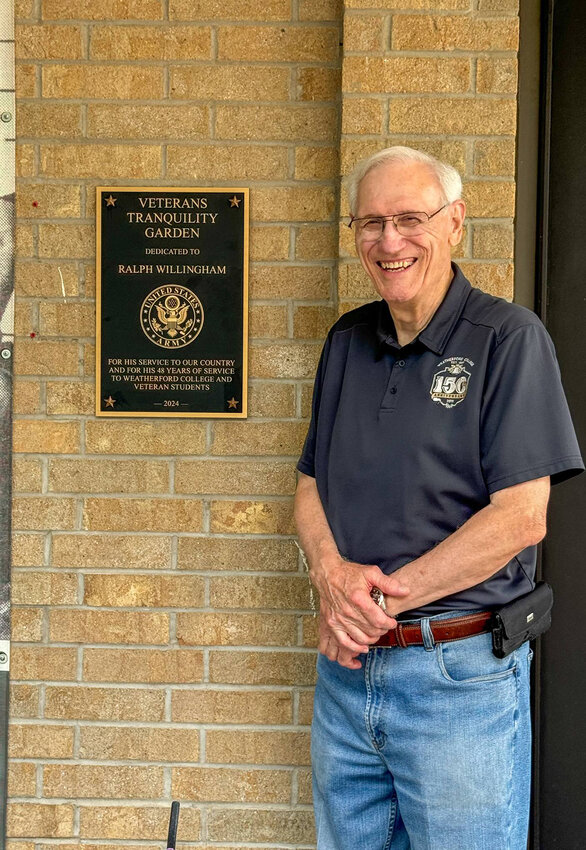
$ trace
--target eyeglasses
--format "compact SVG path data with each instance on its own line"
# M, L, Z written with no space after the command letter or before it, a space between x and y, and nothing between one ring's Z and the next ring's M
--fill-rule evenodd
M367 241L377 240L383 234L386 222L390 221L399 233L404 236L415 236L425 232L427 223L450 204L445 204L430 215L424 212L408 212L385 216L370 216L359 218L352 218L347 227L353 228L357 237Z

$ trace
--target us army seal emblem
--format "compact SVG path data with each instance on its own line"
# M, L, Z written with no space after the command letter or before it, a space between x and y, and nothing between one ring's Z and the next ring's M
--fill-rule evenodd
M461 357L450 357L438 364L438 371L434 374L430 393L432 400L450 409L463 401L467 393L471 374L465 365L474 366L473 362L467 358Z
M165 285L151 291L144 300L141 307L140 318L142 329L150 341L161 347L169 349L185 347L197 337L203 327L204 313L201 301L190 289L175 285Z

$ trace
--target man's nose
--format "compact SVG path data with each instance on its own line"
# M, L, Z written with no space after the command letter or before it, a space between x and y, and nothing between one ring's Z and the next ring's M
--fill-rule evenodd
M403 237L397 229L392 219L385 219L382 223L382 231L379 240L380 244L386 246L392 246L403 241Z

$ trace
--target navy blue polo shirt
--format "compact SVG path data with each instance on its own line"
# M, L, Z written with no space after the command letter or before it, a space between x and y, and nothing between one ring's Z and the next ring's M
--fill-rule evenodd
M412 343L400 348L387 303L374 301L342 316L328 334L316 375L311 424L297 469L316 479L321 502L340 553L352 561L377 565L388 574L433 548L489 502L492 492L549 474L553 485L580 472L584 468L561 382L553 344L541 322L531 311L473 288L456 265L455 274L445 298L428 325ZM484 583L448 596L410 614L421 615L445 611L497 607L533 589L537 547L528 547Z

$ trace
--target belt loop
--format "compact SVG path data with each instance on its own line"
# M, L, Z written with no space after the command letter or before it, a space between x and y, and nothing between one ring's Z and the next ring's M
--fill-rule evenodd
M420 625L423 642L424 647L426 651L432 651L435 646L435 641L431 627L430 620L429 618L423 618Z
M396 633L398 645L403 648L407 648L407 645L403 631L403 624L399 621L396 628Z

